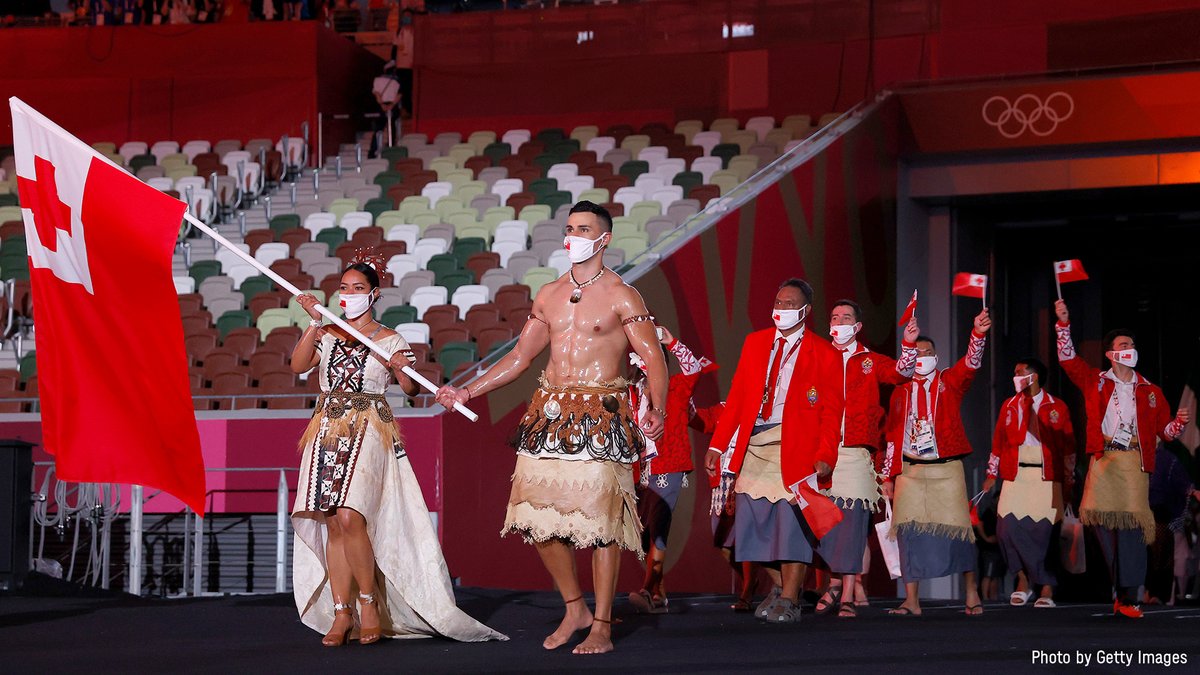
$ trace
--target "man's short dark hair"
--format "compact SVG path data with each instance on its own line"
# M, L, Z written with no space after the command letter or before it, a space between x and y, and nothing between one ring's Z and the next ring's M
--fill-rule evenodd
M602 223L606 227L608 232L612 232L613 226L613 220L609 211L602 206L587 200L581 200L572 207L569 212L570 214L581 213L593 213Z
M1029 370L1034 372L1037 376L1039 386L1043 387L1046 386L1046 379L1048 370L1045 364L1035 357L1025 357L1016 361L1017 365L1024 365Z
M786 280L779 285L779 291L786 287L791 287L799 289L804 295L806 303L811 303L813 295L813 290L811 285L806 281L797 277L793 277Z
M931 337L924 335L920 335L916 338L915 343L928 342L935 351L936 349L936 345L935 341Z
M1119 328L1108 331L1103 338L1103 345L1104 351L1110 351L1114 342L1121 337L1128 337L1132 340L1137 341L1133 331L1125 328Z
M849 306L853 311L854 317L856 322L862 322L862 311L860 306L855 301L848 299L840 299L833 303L833 308L835 309L840 306Z

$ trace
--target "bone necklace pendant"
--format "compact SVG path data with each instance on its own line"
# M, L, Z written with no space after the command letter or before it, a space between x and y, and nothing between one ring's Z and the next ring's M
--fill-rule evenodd
M603 267L598 273L586 282L580 283L576 280L573 273L573 269L569 271L569 277L571 281L576 287L572 292L570 296L570 303L578 303L582 297L582 289L592 284L600 278L604 273L605 269Z

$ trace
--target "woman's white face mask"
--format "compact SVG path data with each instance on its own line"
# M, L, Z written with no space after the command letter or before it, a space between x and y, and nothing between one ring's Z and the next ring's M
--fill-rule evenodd
M936 368L938 360L937 355L933 356L922 356L917 358L915 370L916 374L924 377L932 373Z
M346 317L350 319L355 319L363 315L369 310L375 299L375 295L372 292L357 294L347 294L343 293L339 295L340 300L339 304L343 309Z

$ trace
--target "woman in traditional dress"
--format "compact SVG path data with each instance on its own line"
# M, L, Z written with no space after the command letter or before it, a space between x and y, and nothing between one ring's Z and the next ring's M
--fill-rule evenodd
M382 257L360 249L340 280L340 303L348 323L393 356L387 362L337 326L322 326L317 297L306 293L297 299L313 319L292 354L291 369L301 374L317 366L321 392L314 415L301 441L302 460L292 521L295 533L293 578L294 594L302 622L325 635L322 644L336 647L355 637L364 645L384 637L405 638L438 635L462 641L507 639L456 608L450 577L417 480L407 457L399 428L384 395L394 374L405 394L413 397L419 388L401 369L415 362L411 348L401 336L377 322L369 308L379 296L379 274L385 265ZM358 621L354 614L354 591L357 595Z

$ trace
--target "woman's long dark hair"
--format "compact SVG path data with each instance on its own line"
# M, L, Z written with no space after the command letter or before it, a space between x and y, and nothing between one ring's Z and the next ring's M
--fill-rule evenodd
M365 263L353 263L346 268L343 273L353 270L357 271L364 275L370 285L370 290L374 290L380 286L380 278L378 273L372 266Z

